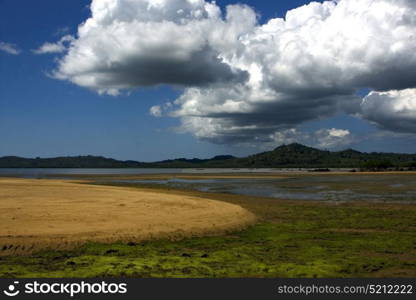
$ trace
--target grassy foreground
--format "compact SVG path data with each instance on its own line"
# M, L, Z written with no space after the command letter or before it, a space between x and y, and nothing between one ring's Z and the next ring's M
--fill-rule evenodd
M206 197L238 204L248 209L257 215L261 221L257 224L241 232L235 232L227 235L201 238L191 238L179 241L162 240L139 243L122 243L106 244L90 243L72 251L45 251L29 256L0 257L0 277L119 277L123 276L140 277L416 277L416 206L399 204L371 204L365 203L343 204L291 201L223 194L212 194L189 191L170 190L171 193Z

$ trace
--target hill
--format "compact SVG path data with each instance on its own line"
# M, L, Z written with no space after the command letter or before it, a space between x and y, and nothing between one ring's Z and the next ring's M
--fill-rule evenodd
M382 153L377 152L369 153L361 152L351 149L335 152L321 150L295 143L292 144L280 146L273 150L248 156L249 157L238 158L228 155L216 156L209 159L201 159L195 158L191 159L181 158L149 163L134 161L123 161L97 156L83 156L67 157L45 158L23 158L14 156L0 157L0 168L354 168L383 169L392 167L399 168L416 168L416 154Z
M416 154L379 153L364 153L351 149L335 152L321 150L295 143L288 145L283 145L271 151L261 153L237 160L238 164L247 167L255 166L256 167L290 167L295 168L299 167L314 168L353 168L364 167L368 164L380 162L389 162L389 166L400 167L405 167L416 160Z
M0 157L0 168L128 168L143 167L143 164L135 161L120 161L99 156L92 156L87 156L62 157L50 158L24 158L13 156Z

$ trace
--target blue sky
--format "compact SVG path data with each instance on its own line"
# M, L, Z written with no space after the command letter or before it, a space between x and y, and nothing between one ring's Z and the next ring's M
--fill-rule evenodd
M263 146L234 144L228 143L220 144L197 138L190 133L179 133L172 129L180 125L180 119L169 117L156 118L148 112L151 107L173 101L181 95L183 89L166 85L151 87L142 87L118 96L100 95L93 90L81 87L69 82L51 78L48 74L56 68L57 55L35 55L31 50L39 48L46 41L56 41L65 34L76 34L77 26L89 17L88 1L60 0L25 1L20 0L0 0L0 41L13 44L21 50L20 55L12 55L4 51L0 51L0 156L13 155L28 157L48 157L68 155L100 155L121 159L131 159L143 161L150 161L180 157L209 157L222 154L230 154L241 156L265 150ZM349 146L364 151L415 152L415 138L410 134L401 135L384 134L369 122L349 116L345 113L339 113L331 117L304 122L298 127L306 132L327 128L338 128L347 129L359 137ZM246 0L242 2L253 7L261 16L261 23L271 18L284 16L287 10L310 2L308 1L274 1ZM216 1L222 7L235 1Z

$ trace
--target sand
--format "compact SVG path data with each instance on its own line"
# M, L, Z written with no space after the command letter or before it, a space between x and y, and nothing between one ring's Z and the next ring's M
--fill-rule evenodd
M16 179L2 178L0 182L0 255L26 254L43 249L70 249L89 241L105 242L126 241L139 241L157 238L165 238L176 239L186 237L221 234L229 231L241 229L255 222L255 216L238 205L191 196L170 194L166 192L155 192L131 188L91 185L62 180Z

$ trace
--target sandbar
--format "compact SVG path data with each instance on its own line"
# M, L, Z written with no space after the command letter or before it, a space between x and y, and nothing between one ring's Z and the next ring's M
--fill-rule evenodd
M158 238L178 239L188 237L220 234L244 228L256 222L254 214L237 205L219 201L192 196L172 194L166 192L143 190L132 188L94 185L66 180L30 179L0 178L0 255L26 254L45 249L71 249L88 241L97 242L106 242L127 241L134 242Z

